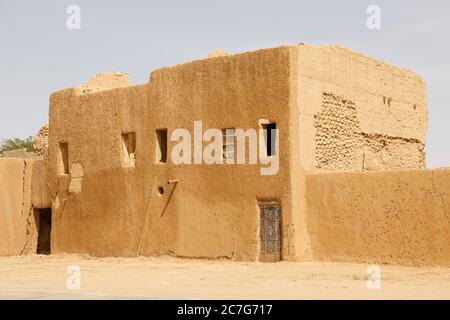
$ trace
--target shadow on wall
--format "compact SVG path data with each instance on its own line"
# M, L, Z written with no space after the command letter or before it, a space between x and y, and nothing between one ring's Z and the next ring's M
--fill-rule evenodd
M37 227L38 232L37 247L36 254L43 254L48 255L51 251L51 226L52 212L50 208L43 209L34 209L34 215Z

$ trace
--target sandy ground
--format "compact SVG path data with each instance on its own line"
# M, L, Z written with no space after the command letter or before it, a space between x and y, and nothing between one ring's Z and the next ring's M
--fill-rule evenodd
M368 265L360 264L328 263L298 263L282 262L274 264L175 259L166 257L162 258L97 258L75 255L56 255L46 256L32 255L34 256L0 257L0 299L450 299L450 268L417 268L394 266L381 266L381 289L368 289L366 282ZM81 289L68 289L66 283L69 276L66 269L72 264L81 267Z

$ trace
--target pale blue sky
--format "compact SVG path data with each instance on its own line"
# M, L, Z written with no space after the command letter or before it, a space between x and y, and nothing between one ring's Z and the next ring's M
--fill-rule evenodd
M129 72L132 81L136 83L147 82L150 71L157 68L203 57L214 49L238 52L301 42L324 44L338 43L390 63L413 70L421 75L427 83L430 114L427 138L427 158L429 167L450 166L450 125L446 123L450 117L450 110L447 103L450 48L450 0L423 1L413 0L382 1L378 0L330 1L271 0L229 0L223 1L205 0L125 1L103 0L42 0L38 1L0 0L0 139L14 136L23 137L35 134L41 125L48 121L48 94L59 89L83 83L98 71L118 71ZM366 29L366 8L373 4L381 7L382 27L378 32ZM82 30L70 31L66 28L67 15L66 10L69 5L81 6Z

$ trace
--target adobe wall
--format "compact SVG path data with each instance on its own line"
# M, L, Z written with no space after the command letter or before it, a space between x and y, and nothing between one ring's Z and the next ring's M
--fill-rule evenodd
M307 225L309 232L313 260L330 261L357 262L414 265L450 265L450 169L416 171L357 173L328 173L307 175Z
M259 256L259 222L258 201L278 201L282 208L282 257L286 260L305 260L334 258L322 226L334 203L324 209L309 173L323 171L366 171L424 169L425 165L424 151L427 111L424 82L412 72L393 67L339 47L316 47L300 45L262 50L229 56L222 55L157 70L151 74L150 83L135 86L129 83L126 73L100 74L83 85L55 92L50 99L50 110L48 168L45 159L35 162L32 201L35 207L52 206L52 252L86 253L96 256L128 256L162 254L178 256L254 260ZM164 164L155 163L156 143L155 130L165 128L169 133L178 128L187 128L193 137L193 121L203 120L203 132L209 128L226 128L259 129L261 118L276 123L280 133L280 168L276 176L261 176L260 165L173 165L169 154L177 142L168 142L168 162ZM136 167L122 167L122 133L136 132ZM69 175L60 175L58 171L59 143L67 143L69 152ZM352 259L370 259L360 251ZM391 173L380 172L387 179L391 179ZM49 193L37 191L47 186ZM159 187L164 189L163 196L158 193ZM385 235L371 234L373 239ZM323 189L333 186L330 181ZM393 180L400 173L392 173Z
M123 89L119 89L86 94L77 89L69 89L53 93L50 98L49 143L49 190L52 208L52 223L51 240L53 253L64 252L86 253L99 256L133 256L142 219L139 213L145 210L143 202L136 201L146 189L144 179L134 171L122 168L120 160L122 130L141 128L148 118L146 107L146 91L144 86L136 86ZM60 142L68 143L70 175L60 176L58 172L58 153ZM137 129L139 150L141 147L140 140L145 134Z
M289 233L292 222L289 168L290 163L288 142L290 123L290 71L291 48L282 47L229 56L221 56L161 69L152 73L149 84L95 92L76 89L68 89L52 94L50 102L49 171L50 195L53 209L52 234L52 252L80 252L98 256L132 256L137 255L142 238L141 255L168 254L180 256L254 260L259 256L259 216L257 206L257 200L278 200L282 206L283 234L283 258L293 257L293 233ZM276 176L260 176L260 165L173 165L169 154L167 164L155 164L155 129L168 128L169 135L175 128L187 128L193 136L193 121L203 120L203 130L210 128L259 128L259 121L262 117L276 123L280 131L280 168ZM121 133L136 131L137 147L135 168L123 168L121 162ZM68 142L69 150L70 176L57 175L57 150L60 142ZM158 194L158 187L164 187L164 196ZM176 143L168 141L169 153Z
M335 45L316 47L302 44L296 47L298 51L297 68L299 123L299 139L301 145L302 163L306 171L364 171L425 169L425 135L428 121L425 83L419 76L410 71L396 67Z
M291 105L292 111L291 124L291 186L293 203L295 243L295 260L313 260L312 241L308 221L311 213L307 202L310 196L307 192L307 174L317 172L354 172L425 169L425 135L428 121L425 85L422 79L411 71L401 69L344 48L337 46L314 46L301 44L292 48L291 61Z
M37 238L36 225L31 204L31 177L33 160L28 160L12 158L0 159L0 256L17 255L30 253L36 251Z
M31 197L31 201L33 208L40 209L51 208L51 200L49 195L48 174L48 160L46 156L41 159L35 159L32 164L32 168L31 189L32 190Z

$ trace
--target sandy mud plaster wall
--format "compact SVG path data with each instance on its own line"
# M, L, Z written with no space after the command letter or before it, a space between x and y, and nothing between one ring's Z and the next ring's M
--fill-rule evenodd
M0 256L25 254L35 252L37 241L36 225L31 204L31 185L33 160L16 159L12 158L10 159L0 159Z
M326 171L374 171L390 169L420 169L425 167L424 154L424 142L427 125L427 108L424 83L421 78L409 71L397 68L338 46L318 47L302 44L291 48L291 92L290 99L291 111L291 166L291 183L293 219L295 236L296 260L308 260L312 258L307 219L308 215L306 187L306 174L311 172Z
M450 265L450 169L429 171L376 172L368 173L335 173L313 174L307 176L307 221L311 244L313 260L399 264L410 265Z
M137 134L138 148L145 151L145 145L141 143L149 133L146 129L150 117L147 106L146 86L133 86L131 87L89 93L91 88L69 89L53 93L50 99L49 146L49 190L52 207L52 253L65 252L87 253L99 256L135 256L143 219L142 214L145 210L144 197L148 188L144 171L137 170L144 162L137 162L137 168L124 168L121 163L122 145L122 133L133 131ZM61 147L62 142L67 145L67 175L63 171Z
M32 166L32 180L31 184L32 190L31 201L34 209L40 209L51 208L51 200L49 196L48 171L48 160L46 156L39 159L34 159Z
M180 256L253 260L258 258L258 237L259 219L256 200L278 200L282 206L283 232L283 255L286 259L293 252L292 241L288 238L291 221L288 136L289 132L290 48L276 48L237 55L212 58L158 70L152 73L150 84L85 94L72 89L56 92L51 98L49 150L50 160L50 185L53 209L52 252L86 252L97 256L119 255L133 256L138 252L141 236L143 240L140 253L144 255L169 254ZM173 165L169 156L166 163L155 163L155 129L167 129L169 134L177 128L187 128L193 136L193 122L199 120L203 121L203 129L248 128L259 129L260 118L275 122L280 130L280 168L276 176L260 176L260 165ZM136 167L123 168L121 161L121 134L125 132L136 132ZM60 142L68 143L70 171L68 175L58 175L57 155ZM77 188L69 188L73 182L73 172L77 172ZM168 147L169 153L176 143L169 141ZM164 188L164 196L158 193L159 186ZM177 179L175 184L167 183Z
M298 70L297 74L298 88L298 102L300 122L300 141L303 166L310 171L322 170L327 171L365 171L419 169L425 168L425 135L427 127L427 106L424 81L412 72L398 68L337 46L317 47L306 45L298 45Z

